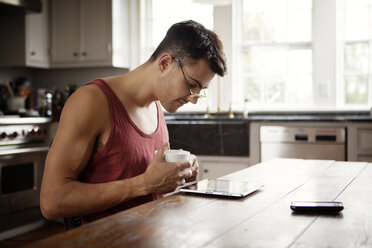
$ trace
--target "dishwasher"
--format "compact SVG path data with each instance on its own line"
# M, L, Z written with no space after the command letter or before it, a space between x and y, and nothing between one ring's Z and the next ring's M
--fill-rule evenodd
M260 149L261 161L265 161L274 158L289 158L312 159L318 159L344 161L346 160L345 131L347 130L343 127L335 128L318 127L320 128L305 127L268 126L267 126L260 126Z

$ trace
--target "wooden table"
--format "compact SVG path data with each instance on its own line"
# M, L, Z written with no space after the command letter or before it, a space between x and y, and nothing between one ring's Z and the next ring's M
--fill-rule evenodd
M322 160L275 159L248 168L226 176L222 178L261 182L266 185L259 191L243 199L226 199L191 195L180 193L130 209L87 225L51 237L32 244L30 247L156 247L316 247L372 247L372 164L361 162L338 162ZM290 209L290 203L295 200L335 200L343 202L345 209L338 215L301 215L293 213Z

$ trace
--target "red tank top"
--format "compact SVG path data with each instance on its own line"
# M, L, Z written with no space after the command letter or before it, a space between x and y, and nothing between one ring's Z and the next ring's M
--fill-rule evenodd
M144 173L154 156L156 150L161 146L168 141L168 132L163 113L159 103L156 101L158 125L156 131L149 135L142 132L131 119L124 106L119 99L104 80L97 79L87 84L94 84L100 87L106 96L109 106L111 125L111 129L109 137L105 145L95 154L91 158L79 177L79 181L89 183L102 183L129 178L139 175ZM152 194L135 198L107 210L89 215L82 216L83 223L90 222L126 209L157 199L162 196Z

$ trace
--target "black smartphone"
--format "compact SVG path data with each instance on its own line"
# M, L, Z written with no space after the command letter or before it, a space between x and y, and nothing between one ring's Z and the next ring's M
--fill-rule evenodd
M293 211L297 212L302 213L337 213L343 210L344 208L343 203L341 202L327 201L295 201L291 203L290 207Z

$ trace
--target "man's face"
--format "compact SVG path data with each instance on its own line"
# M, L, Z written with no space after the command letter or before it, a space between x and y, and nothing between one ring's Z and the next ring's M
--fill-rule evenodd
M162 105L166 110L168 112L172 113L176 112L178 108L189 102L196 104L199 99L195 96L202 93L202 89L208 88L210 82L215 74L210 68L208 62L204 59L199 60L198 62L192 65L183 65L181 61L176 58L170 63L170 69L166 76L162 79L161 90L161 95L159 99Z

